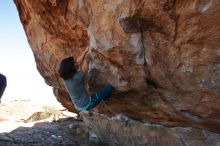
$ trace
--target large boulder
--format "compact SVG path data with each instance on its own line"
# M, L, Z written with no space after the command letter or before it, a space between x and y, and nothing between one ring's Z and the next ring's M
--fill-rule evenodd
M121 115L114 116L110 118L104 115L92 112L81 112L80 114L83 120L83 124L79 125L80 128L89 133L90 137L93 141L100 142L105 146L164 146L220 146L220 135L206 130L202 130L189 127L177 127L171 128L156 124L152 124L133 120L125 116Z
M214 131L220 132L220 61L220 0L134 0L52 0L14 0L18 10L20 17L22 23L35 58L38 70L45 80L47 84L53 87L55 95L60 102L71 111L76 111L67 93L64 88L62 79L58 75L57 70L62 59L69 56L78 57L87 46L93 47L90 51L91 61L89 66L94 80L94 88L99 87L107 82L111 83L116 89L115 93L110 100L99 105L96 110L102 113L113 115L119 113L141 120L146 120L155 123L159 123L168 126L189 126L208 129Z

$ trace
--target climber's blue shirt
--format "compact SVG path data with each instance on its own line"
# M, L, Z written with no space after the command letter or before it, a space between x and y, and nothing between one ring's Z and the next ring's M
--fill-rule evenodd
M90 96L86 90L85 87L84 78L84 74L82 70L73 75L72 78L68 79L69 80L64 80L64 84L70 96L72 101L75 105L76 108L81 111L82 110L86 110L88 108L91 101L91 97Z

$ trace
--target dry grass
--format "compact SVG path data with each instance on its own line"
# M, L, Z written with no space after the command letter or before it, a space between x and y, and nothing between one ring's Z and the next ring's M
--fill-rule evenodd
M46 119L51 118L55 121L59 120L62 115L63 117L63 115L62 111L55 109L57 108L46 106L45 107L44 105L43 110L42 112L37 112L33 114L26 120L24 121L27 122L31 122L35 121L42 120Z

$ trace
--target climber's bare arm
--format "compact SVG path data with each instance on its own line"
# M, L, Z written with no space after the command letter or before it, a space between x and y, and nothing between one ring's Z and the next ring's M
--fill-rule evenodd
M90 56L87 54L85 57L85 58L82 63L82 66L81 66L84 73L87 73L89 69Z
M78 67L81 67L82 64L85 58L85 57L88 53L88 46L85 51L81 54L81 56L77 58L76 63Z
M88 47L87 47L84 52L83 52L81 56L78 57L76 61L78 65L82 65L83 61L84 60L86 55L87 55L89 50Z

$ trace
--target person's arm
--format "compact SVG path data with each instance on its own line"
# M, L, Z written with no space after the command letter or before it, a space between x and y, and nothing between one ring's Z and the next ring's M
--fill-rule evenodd
M84 60L84 59L88 52L88 46L84 52L83 52L81 56L77 58L76 62L78 67L80 68Z
M88 54L84 57L86 58L84 59L81 66L84 73L87 73L89 69L90 56Z

